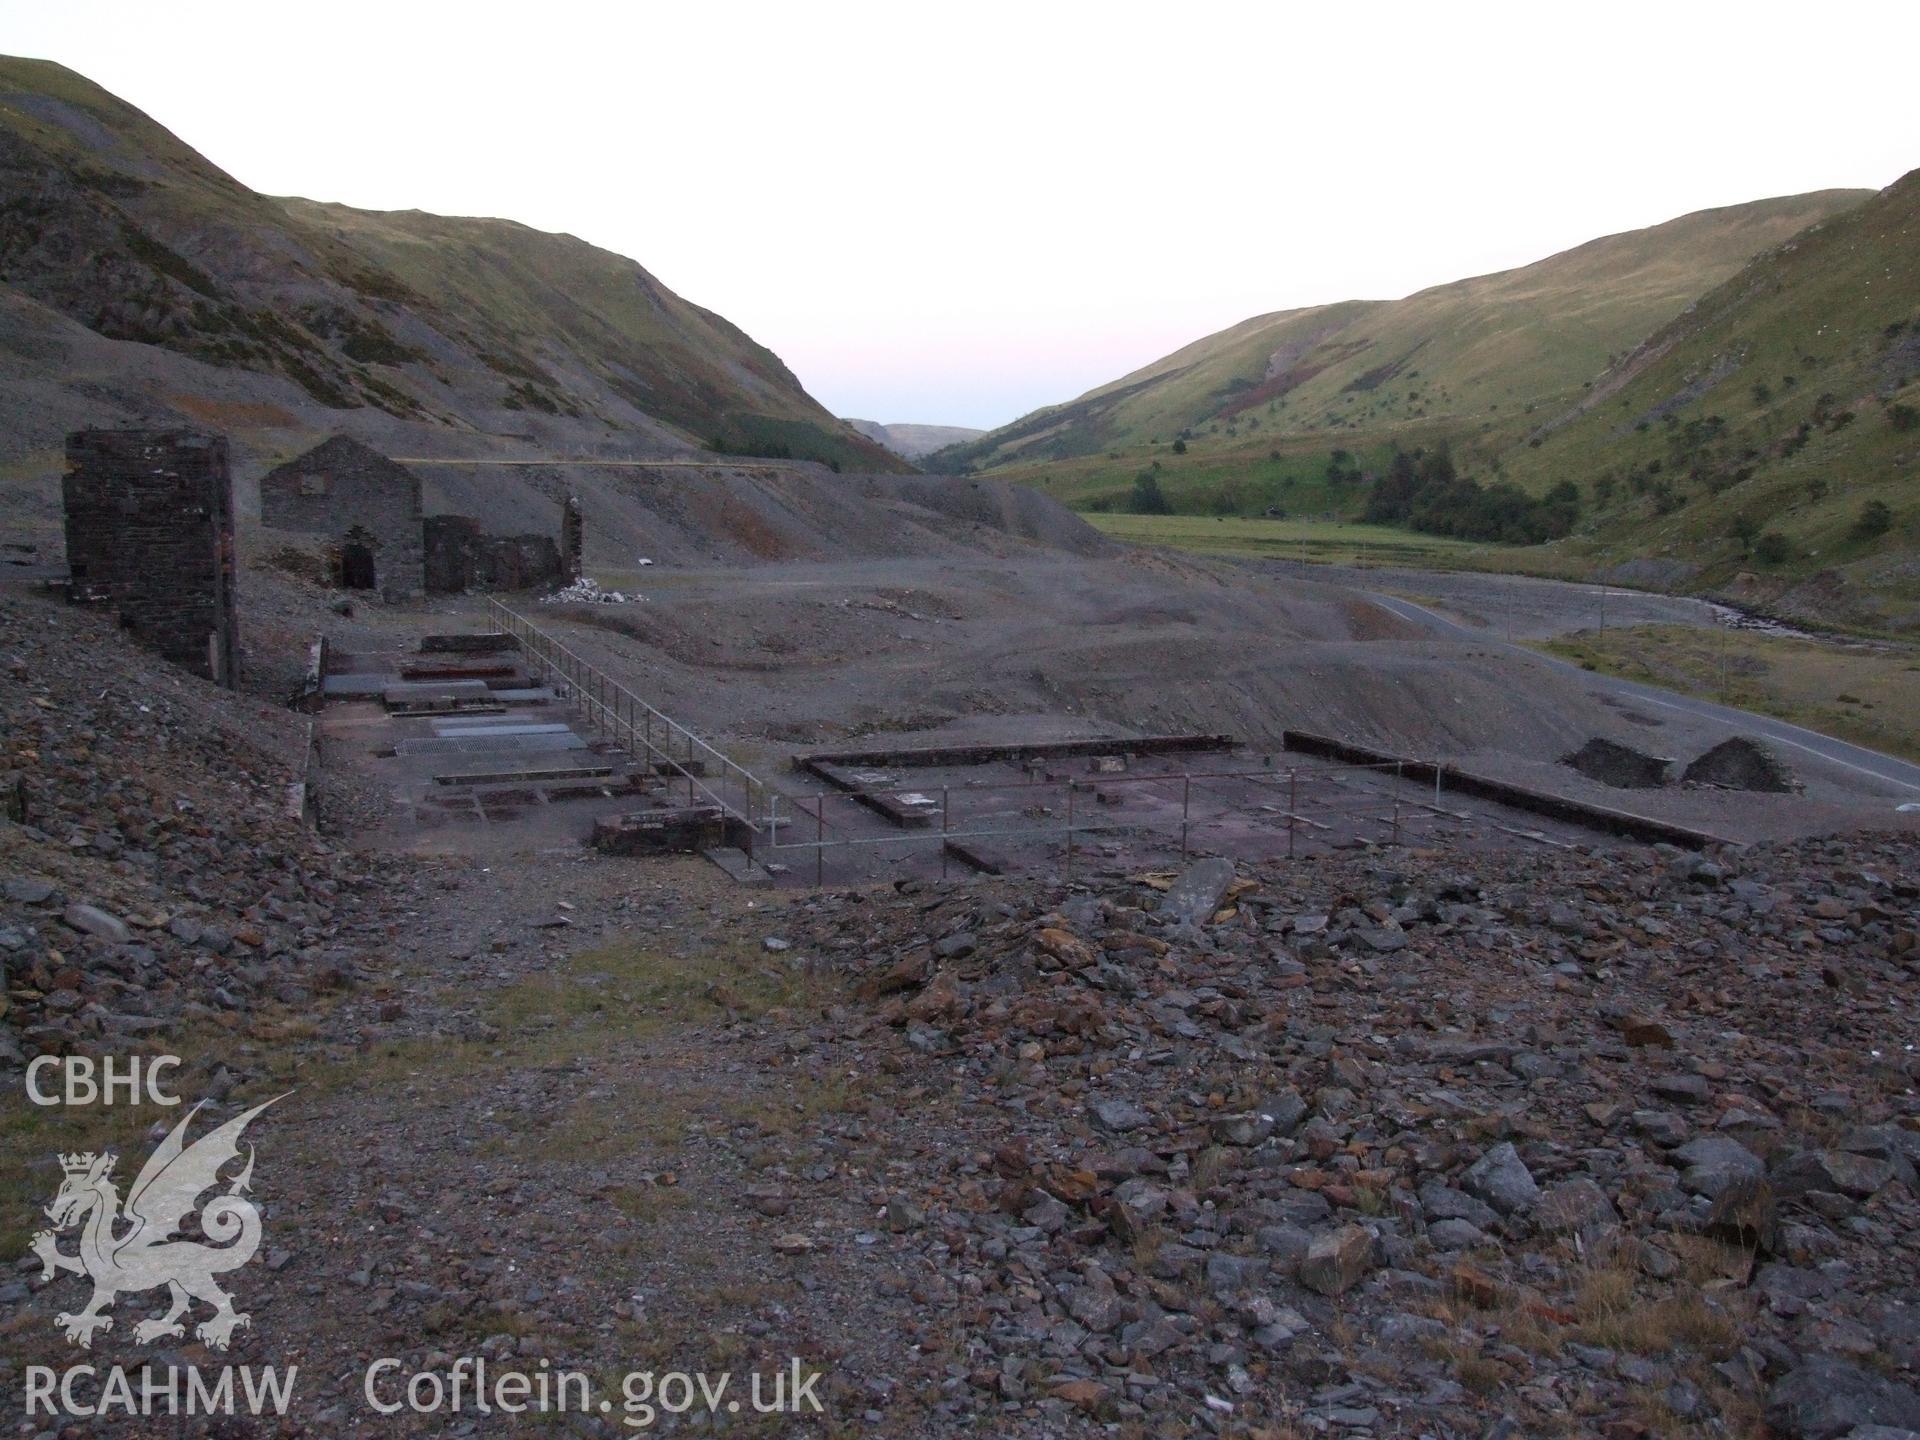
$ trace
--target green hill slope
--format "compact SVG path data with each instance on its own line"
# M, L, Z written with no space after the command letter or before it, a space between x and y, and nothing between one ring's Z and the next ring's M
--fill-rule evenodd
M1033 414L943 456L944 463L977 467L1037 464L1173 442L1224 447L1263 437L1383 435L1401 430L1498 428L1512 417L1570 403L1585 382L1756 254L1867 198L1865 191L1825 191L1692 214L1648 229L1606 237L1519 269L1468 279L1389 302L1356 301L1254 317L1072 401Z
M1860 623L1912 625L1920 619L1920 356L1920 170L1874 197L1755 259L1597 379L1581 405L1555 416L1501 461L1507 476L1530 490L1572 480L1583 492L1587 518L1567 548L1655 583L1724 587L1793 612Z
M415 212L384 214L258 195L225 174L141 112L53 62L0 58L0 278L10 290L113 340L132 341L232 370L283 377L324 410L374 410L404 420L484 432L523 430L534 417L581 436L690 442L737 452L825 460L853 468L902 469L902 462L818 406L776 356L727 321L676 296L633 261L575 240L500 220L443 218Z

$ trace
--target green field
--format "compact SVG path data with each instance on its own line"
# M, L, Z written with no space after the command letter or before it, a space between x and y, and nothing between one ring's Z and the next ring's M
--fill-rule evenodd
M1447 569L1513 569L1510 558L1525 551L1422 535L1394 528L1318 520L1294 520L1186 515L1159 516L1089 513L1084 518L1111 538L1130 543L1167 546L1201 553L1291 559L1312 563Z
M1646 626L1600 632L1586 631L1544 644L1545 651L1593 670L1770 715L1880 751L1920 762L1920 648L1882 643L1841 643L1775 636L1753 632L1674 626Z

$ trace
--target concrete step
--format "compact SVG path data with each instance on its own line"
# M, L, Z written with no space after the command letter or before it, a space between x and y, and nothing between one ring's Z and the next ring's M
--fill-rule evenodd
M599 799L635 796L647 793L652 789L651 783L638 774L616 770L606 775L567 776L529 780L489 782L468 787L479 803L557 803L580 799Z
M571 727L565 722L516 717L496 718L482 716L435 719L432 728L435 738L479 738L527 735L571 733Z

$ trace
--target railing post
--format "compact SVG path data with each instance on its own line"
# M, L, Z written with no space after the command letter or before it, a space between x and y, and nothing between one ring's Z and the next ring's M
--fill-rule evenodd
M1299 816L1298 815L1297 766L1289 769L1288 834L1288 856L1291 861L1296 855L1296 835Z
M1189 852L1189 828L1191 775L1183 775L1182 823L1181 828L1181 854L1183 862L1187 857Z
M1065 877L1071 882L1074 850L1074 827L1075 793L1074 783L1070 778L1066 783L1066 834Z

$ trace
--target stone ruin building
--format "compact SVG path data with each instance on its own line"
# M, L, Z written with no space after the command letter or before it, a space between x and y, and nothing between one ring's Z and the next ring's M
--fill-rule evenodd
M421 484L416 474L359 442L338 435L265 475L260 482L261 521L272 528L326 537L330 543L326 559L329 577L343 588L375 591L388 600L415 598L425 593L426 560Z
M121 624L146 646L215 682L232 687L237 676L234 523L227 445L223 437L186 430L88 430L68 435L63 493L70 600L115 607Z
M262 523L268 527L324 537L328 543L324 561L330 579L345 589L373 590L390 600L473 590L521 590L562 583L578 576L581 530L578 500L570 497L562 511L560 535L492 535L468 515L424 515L421 482L415 473L357 441L339 435L269 472L260 482Z

